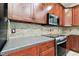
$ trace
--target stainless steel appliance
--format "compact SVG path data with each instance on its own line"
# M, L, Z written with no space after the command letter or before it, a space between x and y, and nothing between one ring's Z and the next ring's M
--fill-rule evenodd
M7 40L7 34L8 22L7 18L0 18L0 51L1 51L5 44Z
M0 17L7 17L8 15L8 11L7 13L8 9L8 3L0 3Z
M54 38L56 43L55 46L56 44L56 55L59 56L66 56L67 51L66 48L66 43L67 39L65 38L68 36L64 35L53 35L50 34L46 35L42 35L44 36Z
M59 26L59 17L55 15L51 14L48 13L47 16L48 21L47 21L49 25L58 26Z
M56 39L56 55L59 56L66 56L67 51L66 48L66 42L67 40L65 35L60 35L54 39Z

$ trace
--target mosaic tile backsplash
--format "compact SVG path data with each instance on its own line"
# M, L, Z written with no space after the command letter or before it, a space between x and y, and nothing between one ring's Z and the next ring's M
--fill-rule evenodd
M18 38L23 37L34 36L38 36L48 34L56 35L61 34L77 34L78 36L79 32L79 27L55 27L51 26L53 27L48 26L44 26L36 24L25 23L13 22L9 22L9 24L8 29L9 27L8 33L10 38L13 38L20 37ZM15 33L11 33L11 30L14 29L17 31Z

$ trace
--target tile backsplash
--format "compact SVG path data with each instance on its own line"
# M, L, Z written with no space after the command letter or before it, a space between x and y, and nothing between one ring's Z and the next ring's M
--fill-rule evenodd
M9 29L8 33L10 38L21 37L34 36L38 36L48 34L54 34L52 35L61 34L79 34L79 27L55 27L51 26L53 27L48 26L44 26L36 24L25 23L13 22L9 22ZM16 32L15 33L11 33L11 29L12 29L15 28Z
M79 27L63 27L62 29L62 33L65 34L72 34L79 35Z

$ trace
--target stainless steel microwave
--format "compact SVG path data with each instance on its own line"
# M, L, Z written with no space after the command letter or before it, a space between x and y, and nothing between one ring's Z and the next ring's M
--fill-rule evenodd
M48 23L49 25L58 26L59 26L59 17L55 15L51 14L48 13L47 15Z

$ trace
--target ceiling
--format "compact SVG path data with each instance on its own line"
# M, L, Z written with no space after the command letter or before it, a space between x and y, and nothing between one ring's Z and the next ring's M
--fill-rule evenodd
M69 8L67 7L72 7L78 5L79 5L79 3L61 3L64 7Z

